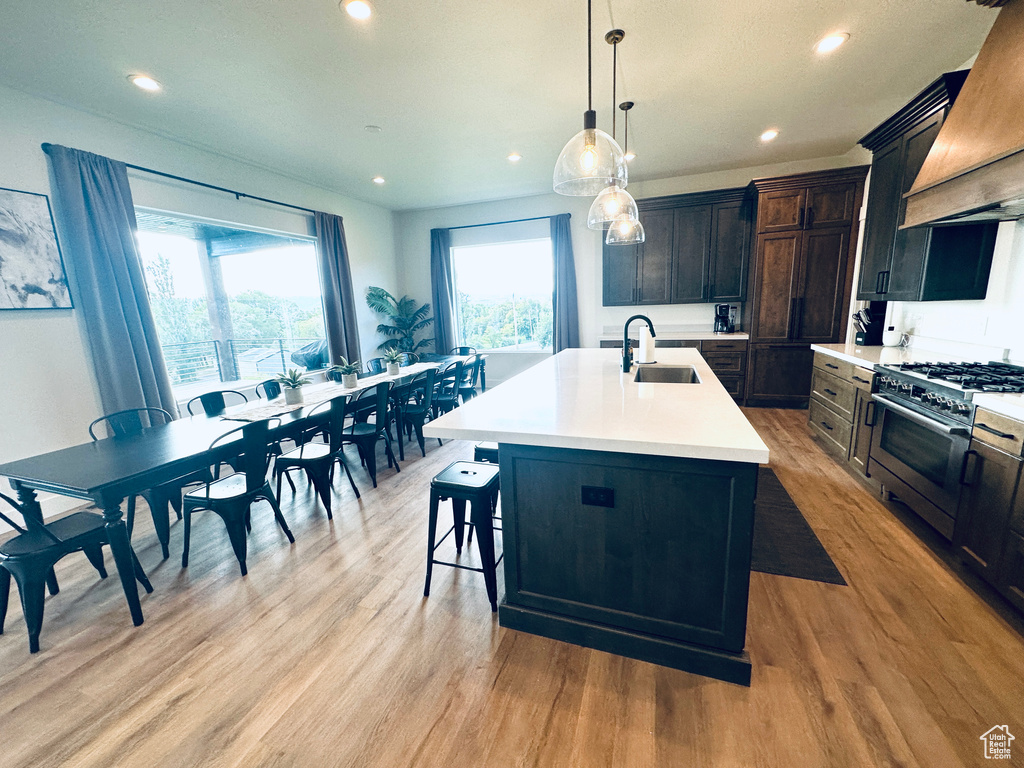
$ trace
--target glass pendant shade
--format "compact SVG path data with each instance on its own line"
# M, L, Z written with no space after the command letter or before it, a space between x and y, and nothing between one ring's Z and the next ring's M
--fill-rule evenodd
M633 220L638 220L638 210L636 202L626 190L615 186L609 186L602 190L595 199L590 208L588 216L588 227L592 229L601 229L616 220L622 217Z
M621 217L613 221L606 234L605 243L609 245L626 245L644 243L646 235L643 226L638 219L631 220L625 217Z
M572 196L595 196L608 186L625 187L627 183L627 168L622 149L610 135L594 126L597 120L589 110L585 117L585 128L573 137L563 148L556 163L553 176L553 188L556 193Z

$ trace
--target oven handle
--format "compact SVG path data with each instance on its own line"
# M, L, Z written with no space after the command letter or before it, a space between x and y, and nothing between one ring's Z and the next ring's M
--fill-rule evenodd
M878 394L873 394L872 398L883 406L894 411L916 423L933 431L953 435L969 435L968 428L958 425L947 425L929 418Z

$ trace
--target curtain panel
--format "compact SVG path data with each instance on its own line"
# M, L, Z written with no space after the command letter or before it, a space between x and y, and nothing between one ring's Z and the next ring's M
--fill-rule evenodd
M431 292L434 315L434 330L435 350L436 354L447 354L456 344L454 309L455 301L453 273L451 255L451 237L449 229L431 229Z
M342 216L319 212L314 212L314 223L321 269L326 331L331 363L338 364L342 356L349 362L359 360L361 356L353 284Z
M177 416L177 408L158 337L135 235L137 223L125 164L102 156L58 145L45 145L52 171L55 214L61 234L70 279L85 328L104 412L110 413L130 408L157 407Z
M553 352L557 353L567 348L580 347L576 280L569 213L550 216L550 232L554 265L553 327Z

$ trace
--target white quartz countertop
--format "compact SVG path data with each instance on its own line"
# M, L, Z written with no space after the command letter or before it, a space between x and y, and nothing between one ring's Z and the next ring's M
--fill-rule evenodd
M973 396L973 401L977 406L1002 415L1024 422L1024 394L1008 393L978 393Z
M749 340L749 334L745 332L736 332L729 334L715 333L709 329L705 331L657 331L656 340ZM617 340L622 341L622 331L616 333L608 333L598 336L599 341ZM630 338L634 339L638 338L639 328L643 327L643 323L637 323L630 330Z
M628 375L621 372L621 352L616 349L568 349L546 360L423 426L426 436L575 449L759 463L768 463L769 450L697 351L689 348L658 348L658 365L692 365L701 383L635 383L636 364Z
M853 344L812 344L811 349L849 362L870 369L877 364L896 364L910 362L943 362L956 361L956 358L931 351L919 350L907 347L860 346Z

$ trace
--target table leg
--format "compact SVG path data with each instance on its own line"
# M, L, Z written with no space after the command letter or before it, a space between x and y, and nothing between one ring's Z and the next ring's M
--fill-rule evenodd
M479 374L480 378L481 388L481 392L486 392L486 380L485 361L482 360L480 364Z
M134 625L139 626L144 622L136 581L137 569L141 571L130 544L120 505L120 499L103 509L110 548L129 607ZM147 579L144 584L149 584Z
M41 526L44 522L41 507L38 502L36 491L16 481L15 488L18 499L22 506L23 514L35 521ZM46 575L46 584L50 594L55 595L59 593L59 585L52 566Z

